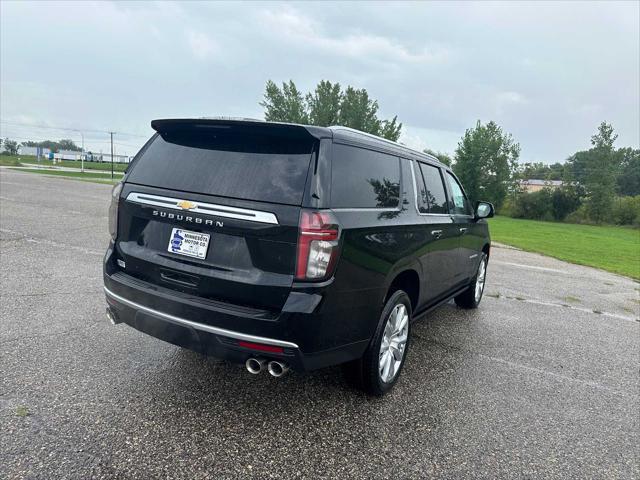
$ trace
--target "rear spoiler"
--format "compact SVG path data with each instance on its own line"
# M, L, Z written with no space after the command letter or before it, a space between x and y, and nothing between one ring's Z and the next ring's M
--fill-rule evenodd
M270 134L291 137L310 136L317 139L326 138L332 138L333 135L331 130L327 128L314 126L274 122L269 122L252 119L242 119L226 118L177 119L156 119L151 122L151 127L160 134L166 133L171 131L203 128L236 129L247 129L248 132L253 132L268 135Z

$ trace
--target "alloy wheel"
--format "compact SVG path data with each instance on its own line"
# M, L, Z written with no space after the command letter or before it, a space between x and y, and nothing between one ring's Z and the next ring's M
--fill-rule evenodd
M394 379L398 372L405 354L406 346L408 337L409 319L409 315L405 304L399 304L394 307L389 316L386 323L382 338L379 355L379 375L383 382L388 383Z
M486 274L486 259L482 259L479 266L476 280L475 289L475 302L478 303L481 299L484 287Z

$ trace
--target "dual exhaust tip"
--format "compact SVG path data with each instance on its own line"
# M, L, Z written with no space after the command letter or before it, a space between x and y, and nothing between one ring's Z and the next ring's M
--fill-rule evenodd
M111 325L116 325L122 322L119 318L116 312L112 308L108 307L106 309L106 315L108 320Z
M249 358L245 363L246 368L251 374L258 375L266 366L269 374L276 378L281 377L287 373L289 369L288 365L282 362L274 360L268 361L262 358ZM106 315L108 320L112 325L116 325L122 322L115 311L112 308L106 307Z
M274 360L268 361L268 363L266 359L254 358L249 358L245 363L246 368L249 373L257 375L263 370L266 365L268 371L273 377L277 378L281 377L287 373L289 369L288 365L282 362Z

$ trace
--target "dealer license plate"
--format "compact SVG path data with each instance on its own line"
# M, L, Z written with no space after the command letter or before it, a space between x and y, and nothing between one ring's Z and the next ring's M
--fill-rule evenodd
M178 228L173 228L170 241L168 247L169 252L205 260L210 239L210 235L208 234L190 231Z

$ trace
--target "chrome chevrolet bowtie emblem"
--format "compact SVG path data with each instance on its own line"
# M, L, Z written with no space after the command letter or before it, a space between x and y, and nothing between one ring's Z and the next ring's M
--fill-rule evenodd
M197 207L197 204L194 203L186 200L182 200L178 202L177 205L184 210L190 210Z

